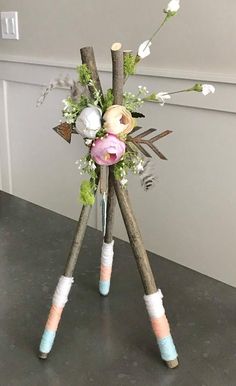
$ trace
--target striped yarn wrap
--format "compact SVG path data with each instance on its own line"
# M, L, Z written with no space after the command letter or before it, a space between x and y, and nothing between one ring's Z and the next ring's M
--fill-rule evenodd
M53 345L56 334L57 329L60 321L63 309L65 305L68 300L68 296L73 282L73 278L69 277L61 276L60 278L53 296L52 303L45 329L41 340L40 347L40 352L48 354L50 352Z
M166 361L170 361L176 359L178 355L171 335L168 321L165 312L162 299L163 297L161 290L159 289L157 292L150 295L144 295L144 299L146 306L150 319L155 336L156 336L162 359Z
M113 252L114 244L114 239L111 243L107 243L103 242L101 256L100 276L99 285L99 290L100 294L104 296L108 295L110 288L110 284L112 269L114 250Z

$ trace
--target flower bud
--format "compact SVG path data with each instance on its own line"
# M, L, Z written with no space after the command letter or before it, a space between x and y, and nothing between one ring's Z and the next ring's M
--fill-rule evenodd
M202 84L197 83L193 86L192 90L198 92L202 92Z
M168 4L166 9L163 11L169 16L174 16L176 14L180 7L180 3L179 5L180 0L171 0Z

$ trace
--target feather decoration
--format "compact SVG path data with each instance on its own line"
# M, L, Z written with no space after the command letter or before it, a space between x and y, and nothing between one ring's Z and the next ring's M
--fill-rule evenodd
M152 188L153 188L157 179L157 178L154 174L154 170L153 165L150 159L145 159L144 163L143 164L143 169L139 171L139 175L141 180L141 184L145 191L147 191Z
M83 91L79 82L72 79L67 75L66 77L62 78L61 77L53 79L50 81L48 86L44 88L41 95L37 101L37 102L36 106L39 107L44 101L47 96L53 89L58 88L66 88L70 89L70 95L73 100L79 99L78 98L84 90L83 86Z

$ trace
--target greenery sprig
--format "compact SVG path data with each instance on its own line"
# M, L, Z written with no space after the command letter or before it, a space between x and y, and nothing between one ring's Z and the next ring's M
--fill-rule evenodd
M89 69L86 64L82 64L76 67L78 68L76 68L79 78L79 82L80 80L81 85L85 86L89 84L89 83L92 79L92 75L90 70Z

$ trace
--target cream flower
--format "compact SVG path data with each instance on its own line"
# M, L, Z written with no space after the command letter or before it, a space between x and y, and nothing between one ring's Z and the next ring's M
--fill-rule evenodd
M160 92L156 94L155 99L160 102L160 106L163 106L167 100L171 99L171 97L168 93L164 92Z
M214 93L215 91L215 87L213 85L207 84L203 84L202 87L202 94L205 96L211 93Z
M143 59L149 55L150 55L150 47L152 43L150 40L147 40L145 41L141 44L140 45L138 49L138 57L142 59Z
M118 105L111 105L106 111L103 117L104 121L104 127L107 132L115 135L122 134L126 135L133 130L135 122L131 114L124 106Z
M101 121L102 113L100 109L96 107L92 106L92 107L85 107L79 115L76 121L76 131L82 135L83 137L93 139L96 137L96 133L101 129Z
M179 0L171 0L168 4L166 10L165 8L165 12L170 14L174 14L179 10L180 6L179 2L181 1Z

